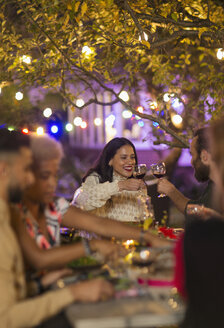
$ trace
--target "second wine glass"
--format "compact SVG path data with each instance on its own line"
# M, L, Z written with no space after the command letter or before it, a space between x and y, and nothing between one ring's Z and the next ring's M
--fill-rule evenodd
M155 177L160 178L164 176L165 176L166 172L166 166L164 162L159 162L161 163L153 164L150 166L151 170L152 173ZM165 197L167 196L164 194L160 194L159 193L158 198Z

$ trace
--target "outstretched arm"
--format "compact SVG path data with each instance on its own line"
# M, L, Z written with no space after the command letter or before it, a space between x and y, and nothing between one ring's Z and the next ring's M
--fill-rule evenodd
M163 193L167 195L173 202L175 205L179 210L181 212L184 214L186 206L190 199L186 197L170 182L166 179L159 179L157 189L159 193Z
M107 237L115 237L119 239L130 239L141 240L142 233L140 228L134 227L118 221L96 216L89 213L85 211L79 209L74 206L70 206L68 210L64 215L62 221L62 225L72 228L82 229L91 232L93 232L101 236ZM144 240L152 245L156 247L163 246L170 244L170 243L163 239L154 235L148 231L144 233Z

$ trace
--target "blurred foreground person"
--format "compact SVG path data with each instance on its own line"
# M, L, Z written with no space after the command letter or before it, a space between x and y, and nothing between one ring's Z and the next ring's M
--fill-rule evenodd
M113 287L107 282L100 280L94 280L70 286L57 291L49 292L44 295L30 299L26 299L26 287L24 274L22 257L16 236L10 225L9 204L10 201L19 201L23 190L35 180L31 170L32 158L31 152L29 146L29 137L14 131L10 132L5 129L0 129L0 176L1 180L0 189L0 289L0 318L1 326L11 328L18 327L31 327L36 325L56 314L66 306L75 301L89 302L107 298L113 295ZM54 322L54 327L70 327L63 315L59 315ZM46 328L50 326L46 322Z

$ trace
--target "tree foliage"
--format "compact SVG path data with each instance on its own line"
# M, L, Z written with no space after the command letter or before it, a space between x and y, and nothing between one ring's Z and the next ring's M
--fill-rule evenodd
M0 82L11 82L26 86L38 85L54 88L64 97L66 103L76 107L75 101L83 92L89 97L84 107L92 103L103 103L98 97L99 91L106 90L111 96L111 101L103 105L109 105L120 101L135 114L159 123L164 132L163 143L167 134L176 138L182 146L187 146L187 141L196 122L204 123L206 119L205 112L213 117L223 112L224 78L223 61L217 59L216 55L217 49L223 47L224 37L224 5L222 1L200 0L150 0L79 0L0 0L1 7L0 20L0 68ZM119 92L124 89L135 96L142 85L143 80L153 99L157 101L158 107L153 109L149 106L143 114L136 112L134 97L127 103L119 98ZM164 92L171 94L184 106L184 122L181 130L175 129L171 122L171 116L173 112L172 101L164 102L163 97ZM26 65L21 58L25 55L32 57L32 62ZM76 92L71 92L70 84L77 85Z

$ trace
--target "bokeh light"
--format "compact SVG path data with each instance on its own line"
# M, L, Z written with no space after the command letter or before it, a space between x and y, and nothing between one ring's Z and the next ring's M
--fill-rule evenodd
M121 91L120 95L119 93L119 98L123 100L124 101L128 101L129 100L129 96L127 92L123 90L124 91Z
M19 101L23 99L23 93L21 92L17 92L15 95L16 100L18 100Z
M74 118L73 122L75 126L81 126L82 120L82 118L78 116Z
M73 129L73 125L71 123L67 123L65 126L65 130L68 132L71 132Z
M83 99L81 98L80 98L76 100L76 105L77 107L81 107L84 106L85 103Z
M38 127L36 130L37 135L44 135L44 128L42 127Z
M43 114L44 117L49 118L52 114L52 109L48 107L44 109Z
M100 126L102 123L102 122L101 118L96 118L94 119L94 123L96 126Z

